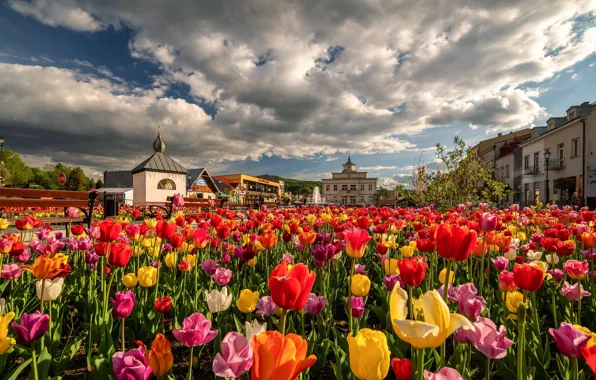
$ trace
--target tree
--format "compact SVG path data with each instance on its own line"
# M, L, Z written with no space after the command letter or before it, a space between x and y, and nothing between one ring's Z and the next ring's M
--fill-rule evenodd
M5 185L14 185L18 186L23 185L27 185L33 178L33 173L30 167L27 166L22 160L19 154L9 150L3 150L3 158L4 166L2 172L3 181Z
M437 143L436 152L442 166L440 170L431 171L424 165L420 165L415 172L412 181L413 190L409 195L417 205L424 205L433 204L441 208L453 207L461 203L472 202L472 203L493 201L507 194L506 184L491 178L491 169L487 164L482 162L476 152L466 146L463 140L456 136L454 140L454 148L449 150Z
M87 190L87 186L88 182L86 177L83 171L80 167L76 167L68 174L67 179L64 187L68 190L79 191L83 191Z
M95 182L95 188L98 189L103 188L104 186L103 180L99 179Z
M405 185L401 184L397 184L395 187L395 195L397 199L405 197L406 192L405 189Z

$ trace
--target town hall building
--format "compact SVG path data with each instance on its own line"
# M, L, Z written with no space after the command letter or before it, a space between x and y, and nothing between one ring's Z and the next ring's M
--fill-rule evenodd
M376 203L377 178L367 178L367 172L362 172L356 171L356 165L351 160L350 156L347 161L343 166L343 172L332 172L332 179L323 179L322 184L321 195L325 198L327 202L337 204L362 205L368 205Z

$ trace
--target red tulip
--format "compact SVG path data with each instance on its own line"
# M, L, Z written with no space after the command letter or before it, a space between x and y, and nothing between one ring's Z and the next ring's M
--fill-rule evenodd
M429 253L434 251L435 245L432 239L428 238L421 238L417 240L416 241L416 248L421 252L425 253Z
M165 221L161 221L159 222L158 222L155 228L156 235L160 238L169 240L173 237L176 232L178 226L174 223L170 223Z
M401 359L397 358L393 358L391 361L391 366L395 375L396 380L411 380L412 378L413 365L409 360L405 358Z
M98 240L105 242L111 242L118 239L122 228L120 224L108 219L103 221L99 224L100 232L100 236Z
M122 242L117 242L119 243L114 243L110 245L110 251L108 257L108 262L111 266L118 267L125 267L128 263L132 254L132 250L130 245L126 243Z
M76 236L78 236L82 235L85 231L84 226L80 225L72 225L71 228L71 233Z
M428 265L417 258L406 258L396 261L400 272L400 278L406 285L411 286L419 286L423 281L425 277L425 273Z
M168 296L164 296L155 300L155 310L160 313L164 314L169 312L172 304L172 299Z
M388 247L381 243L377 243L377 246L376 246L378 254L381 255L385 255L388 251Z
M544 278L544 274L541 269L535 267L528 264L515 264L513 275L515 284L520 289L529 291L534 292L538 290L541 286Z
M435 240L437 247L437 251L442 258L457 261L465 261L469 256L473 248L476 241L477 235L475 231L469 231L468 229L453 225L442 223L437 229L435 233Z
M310 272L307 266L301 263L294 265L289 271L285 261L282 261L272 272L269 281L269 286L272 299L275 304L282 309L298 311L302 309L306 303L308 296L311 291L317 275L313 272Z

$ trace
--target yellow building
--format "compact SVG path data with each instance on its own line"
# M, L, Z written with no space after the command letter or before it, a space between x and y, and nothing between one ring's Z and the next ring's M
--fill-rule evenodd
M275 202L279 200L281 194L280 189L280 184L277 182L271 181L256 177L251 176L244 174L230 174L228 175L222 175L213 177L217 180L225 184L234 191L233 196L238 198L242 204L254 204L260 202L262 200L269 202Z

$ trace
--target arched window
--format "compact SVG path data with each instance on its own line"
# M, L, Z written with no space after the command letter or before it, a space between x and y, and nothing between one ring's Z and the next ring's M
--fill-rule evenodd
M176 190L176 186L174 182L170 179L166 179L163 179L158 182L157 188L161 190Z

